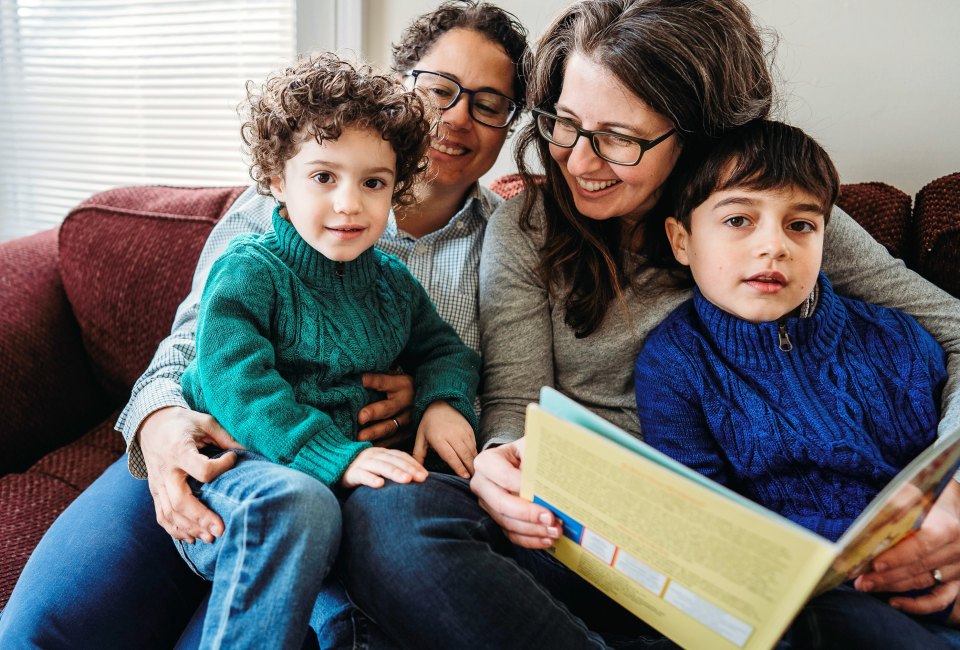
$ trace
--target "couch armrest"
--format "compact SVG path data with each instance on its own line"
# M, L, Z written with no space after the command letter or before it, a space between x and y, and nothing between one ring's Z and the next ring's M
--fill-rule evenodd
M77 323L73 316L61 282L58 259L58 229L51 229L31 236L0 243L0 341L0 411L3 415L3 425L0 429L0 475L24 469L46 453L74 440L109 413L109 406L89 367Z
M916 271L956 297L960 297L960 234L960 173L953 173L930 182L917 193L914 211L916 234L915 242L916 254Z

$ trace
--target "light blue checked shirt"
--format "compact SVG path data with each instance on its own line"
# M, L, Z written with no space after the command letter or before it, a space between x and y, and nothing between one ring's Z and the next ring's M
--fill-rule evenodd
M501 200L496 194L478 184L461 209L442 229L419 238L412 237L399 228L391 210L384 235L378 240L377 247L403 261L429 294L442 318L452 325L465 343L479 354L480 348L478 321L478 266L487 220ZM262 233L269 229L275 200L257 193L254 186L240 195L228 212L213 229L200 256L190 293L178 308L170 335L162 341L148 368L133 386L131 398L119 418L116 427L124 436L129 450L129 470L137 478L146 478L146 469L140 447L135 435L146 417L157 410L170 406L189 408L181 393L180 380L182 373L195 356L195 333L200 298L211 266L235 236L246 233Z

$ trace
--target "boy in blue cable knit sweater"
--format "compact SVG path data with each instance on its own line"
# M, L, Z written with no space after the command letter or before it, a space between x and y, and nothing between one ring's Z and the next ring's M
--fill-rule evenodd
M479 358L438 314L425 291L400 261L372 247L385 230L392 204L412 200L412 183L424 169L430 124L422 102L394 80L326 54L306 59L269 77L262 87L249 84L243 137L252 161L251 174L261 191L278 199L270 232L237 237L212 267L202 295L196 339L197 356L182 375L181 386L192 409L209 413L243 446L235 467L206 484L193 484L196 495L225 520L225 533L210 544L176 542L185 560L213 585L203 631L202 647L245 647L269 638L273 647L301 647L315 600L340 544L341 513L335 489L425 480L427 473L422 464L428 445L460 476L470 477L476 452L474 403L479 377ZM414 378L414 422L420 422L412 454L357 441L357 412L375 397L362 384L362 374L388 372L397 363Z
M676 215L665 219L667 237L676 261L688 269L695 283L693 298L680 306L648 336L635 365L636 399L644 440L677 460L830 540L836 540L895 474L936 439L940 396L946 377L945 354L933 338L908 314L836 295L820 269L825 229L840 186L836 170L825 151L801 130L778 122L756 121L719 139L674 187Z

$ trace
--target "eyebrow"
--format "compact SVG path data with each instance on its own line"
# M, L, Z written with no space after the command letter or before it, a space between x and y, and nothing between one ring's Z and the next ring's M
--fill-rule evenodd
M602 122L603 128L598 130L608 130L614 128L619 128L631 131L636 134L649 135L649 134L633 125L620 122ZM556 104L555 109L558 113L562 110L570 114L575 118L579 119L576 113L568 107L561 104Z
M512 92L507 92L491 86L485 86L477 88L471 89L476 91L491 92L502 95L508 98L512 99ZM422 70L425 72L432 72L442 74L451 78L463 85L463 83L460 77L454 73L442 70Z
M321 166L336 169L342 169L344 165L332 161L318 160L312 160L303 164L306 166ZM391 175L395 175L395 170L387 167L376 167L372 168L367 168L363 170L363 174L379 174L386 173Z
M756 206L758 202L747 197L737 196L733 196L721 200L713 205L713 209L721 208L730 205L742 205L751 207ZM808 212L817 214L823 216L823 211L822 206L816 204L803 202L789 204L791 212Z

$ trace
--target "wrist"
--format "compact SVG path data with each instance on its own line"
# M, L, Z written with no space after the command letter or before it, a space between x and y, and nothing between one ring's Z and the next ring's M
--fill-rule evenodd
M177 417L179 411L184 411L184 408L179 406L167 406L158 409L148 414L142 421L134 437L142 447L143 434L146 432L149 439L153 433L161 428L163 424L173 418Z

